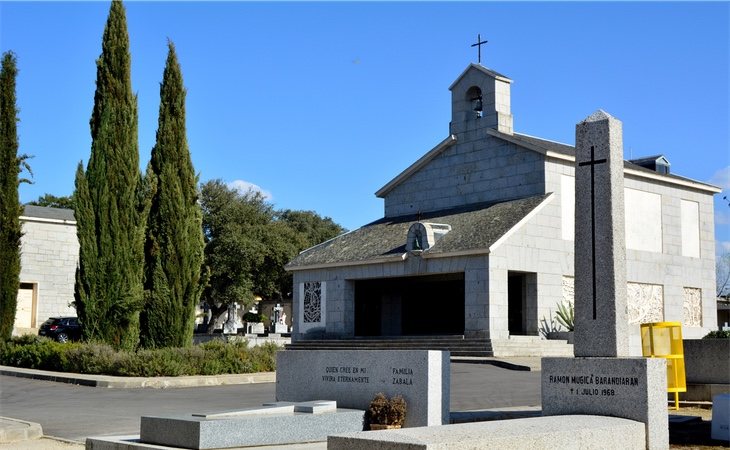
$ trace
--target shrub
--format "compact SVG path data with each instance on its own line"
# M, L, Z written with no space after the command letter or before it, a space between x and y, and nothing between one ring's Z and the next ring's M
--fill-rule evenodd
M79 344L66 350L66 362L64 370L71 372L91 374L116 374L122 364L122 360L127 353L115 351L112 347L106 344L96 343L90 343L88 344Z
M404 422L406 413L407 406L405 401L402 396L398 395L389 399L381 392L374 397L369 406L367 413L368 422L371 424L388 425L402 426Z
M264 315L265 314L248 312L243 315L243 321L251 323L266 322L268 321L268 317Z
M730 330L715 330L708 333L708 334L703 337L703 339L730 339Z
M249 349L246 342L226 343L217 339L201 345L185 348L166 348L131 352L114 350L110 345L95 343L70 343L62 344L48 339L35 336L18 338L5 342L0 342L0 364L18 367L78 373L149 377L154 376L208 375L262 372L275 370L275 356L280 347L270 343Z

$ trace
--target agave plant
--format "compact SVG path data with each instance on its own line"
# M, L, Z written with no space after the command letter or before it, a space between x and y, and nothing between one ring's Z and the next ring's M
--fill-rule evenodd
M559 324L566 328L569 331L574 331L574 306L571 302L563 301L557 305L556 318Z

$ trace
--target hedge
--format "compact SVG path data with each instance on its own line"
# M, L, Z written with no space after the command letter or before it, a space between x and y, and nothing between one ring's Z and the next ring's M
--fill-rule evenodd
M43 337L28 335L0 343L0 365L74 373L148 377L159 376L203 375L234 374L275 371L275 354L281 347L269 342L249 349L246 342L237 342L227 343L217 340L185 348L167 348L151 350L117 351L107 344L87 343L59 343Z

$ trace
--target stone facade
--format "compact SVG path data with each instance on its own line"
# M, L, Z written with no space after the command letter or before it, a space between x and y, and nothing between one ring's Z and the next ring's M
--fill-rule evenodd
M415 224L422 213L491 204L542 195L546 198L528 214L515 218L516 224L485 248L460 247L448 239L460 230L454 228L432 247L417 253L407 246L407 232L403 231L402 248L391 248L380 257L367 259L345 256L314 264L305 258L323 250L321 245L306 251L286 266L294 275L294 317L302 317L304 283L325 282L327 299L320 305L327 318L316 327L301 321L293 323L293 339L355 337L356 285L366 280L446 274L464 274L464 336L505 339L514 334L538 335L541 318L552 318L574 273L575 151L572 146L513 132L509 98L510 79L472 63L452 86L452 119L448 137L375 193L384 200L384 222L394 221L411 214ZM693 317L701 314L701 324L694 318L685 322L684 337L698 338L714 327L716 313L713 295L715 273L714 262L713 196L719 188L674 175L664 175L627 162L623 165L624 188L640 192L636 197L659 199L655 209L661 235L651 237L661 244L661 252L626 247L626 281L661 286L663 321L684 321L686 288L698 289L701 305L693 304ZM638 323L629 326L630 353L640 355L640 336ZM477 86L481 92L483 111L474 112L472 99ZM637 220L633 210L626 210L626 220ZM509 293L517 286L521 290L517 298ZM451 250L437 253L448 242ZM443 304L443 313L453 309L449 304ZM338 238L327 246L337 247ZM518 308L509 304L522 301ZM627 226L628 230L643 227Z
M75 308L71 305L74 300L75 271L78 263L79 247L76 232L76 225L72 211L38 207L26 207L21 219L23 234L21 241L21 271L20 275L21 289L19 297L23 296L25 290L32 290L28 293L32 304L29 320L17 316L16 327L13 334L34 333L45 320L54 316L76 316Z

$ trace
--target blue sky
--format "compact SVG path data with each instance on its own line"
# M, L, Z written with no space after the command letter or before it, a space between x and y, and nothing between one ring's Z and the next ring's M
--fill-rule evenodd
M512 78L512 110L516 131L573 145L575 124L600 107L623 121L626 158L662 153L671 161L673 173L723 186L724 193L716 196L716 231L719 249L730 251L730 207L722 199L730 187L730 3L465 2L461 3L419 2L134 2L126 3L132 58L132 85L138 95L140 160L145 167L155 138L161 80L168 38L175 42L187 89L187 131L193 162L202 182L216 178L240 185L254 184L270 195L276 208L315 210L352 230L382 216L382 202L373 193L447 136L450 117L450 84L478 54L470 46L479 34L490 42L482 49L482 64ZM101 50L101 39L109 2L0 2L0 50L16 52L20 71L17 82L21 152L31 153L36 184L20 188L23 203L45 194L71 195L75 168L80 160L87 162L90 150L89 124L95 85L95 61Z

